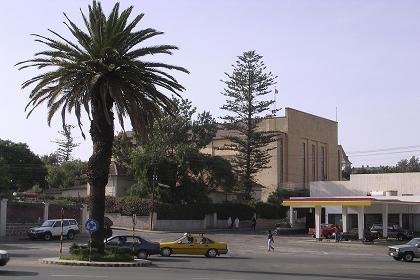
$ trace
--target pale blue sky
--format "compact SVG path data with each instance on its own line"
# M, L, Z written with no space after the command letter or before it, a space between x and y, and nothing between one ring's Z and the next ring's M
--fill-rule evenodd
M133 1L120 1L123 8L131 4L135 5L135 13L144 12L146 16L139 27L153 27L166 33L160 38L149 43L168 43L178 45L181 49L171 57L161 57L164 61L183 66L191 71L191 75L176 75L187 89L184 96L192 100L199 110L210 110L216 118L222 114L219 108L225 100L221 94L223 73L231 70L231 65L243 51L255 50L264 57L264 61L271 71L278 76L278 107L291 107L335 120L335 108L339 107L340 141L347 152L409 146L419 146L410 150L420 149L420 136L417 113L420 106L420 1L296 1L243 1L216 0L208 1L178 0L153 0ZM23 1L3 1L0 22L0 78L2 101L0 113L0 138L28 143L31 149L38 154L52 153L57 147L50 141L58 137L57 130L62 129L59 115L54 119L51 128L46 124L46 107L41 107L27 121L24 111L29 92L20 90L20 83L35 73L31 70L20 72L13 66L16 62L30 57L41 47L28 35L32 33L47 34L48 27L71 38L62 23L64 18L61 12L66 12L72 20L81 24L80 8L85 10L91 1L73 0L27 0ZM354 165L394 164L399 159L414 154L418 156L420 151L407 153L385 154L377 156L350 157ZM79 132L74 132L82 144L76 151L76 157L87 160L91 153L91 141L82 139ZM108 12L115 1L102 1ZM88 132L89 122L85 119L85 132Z

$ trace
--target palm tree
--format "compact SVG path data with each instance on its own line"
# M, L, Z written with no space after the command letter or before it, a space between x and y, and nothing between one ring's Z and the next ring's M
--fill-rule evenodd
M49 47L47 50L36 53L33 59L20 62L20 69L31 67L49 70L24 82L22 88L33 87L25 110L29 109L28 116L41 104L46 103L48 110L48 125L55 113L61 109L62 123L65 130L67 112L75 113L79 127L84 138L81 119L82 113L86 112L90 122L90 133L93 143L93 152L88 163L88 181L91 186L91 217L99 222L100 230L93 234L92 246L103 252L104 247L103 240L104 234L103 230L105 203L105 187L107 183L114 136L114 112L124 130L124 118L128 116L135 132L140 133L147 132L153 121L162 111L173 112L175 106L165 92L179 96L179 92L185 89L165 70L176 70L188 73L184 68L157 62L145 61L143 57L156 54L171 54L177 47L172 45L142 46L144 41L155 36L163 33L150 28L133 31L145 14L138 15L129 23L132 6L119 13L119 3L115 4L110 14L106 17L99 2L94 1L89 7L88 18L82 13L86 32L75 24L64 14L67 20L65 24L77 42L72 42L54 31L48 30L57 38L53 39L35 34L35 40Z

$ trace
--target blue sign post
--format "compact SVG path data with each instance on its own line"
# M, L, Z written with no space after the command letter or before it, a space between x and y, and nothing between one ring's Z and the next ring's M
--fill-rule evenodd
M93 233L97 231L99 228L99 224L96 220L92 219L88 219L85 224L85 228L89 233Z
M92 219L88 219L85 224L85 228L89 233L89 263L91 260L91 247L92 239L91 237L92 233L96 232L99 228L99 224L96 220Z

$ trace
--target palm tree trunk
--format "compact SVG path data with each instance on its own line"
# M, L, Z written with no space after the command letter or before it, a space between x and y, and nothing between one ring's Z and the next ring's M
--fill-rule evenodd
M110 117L110 121L107 120L104 109L103 102L100 97L100 93L97 89L92 100L92 118L90 132L93 144L93 152L88 162L88 181L91 187L90 195L91 205L91 218L96 220L99 224L99 230L92 235L92 246L97 249L102 254L104 250L104 223L105 201L105 188L108 182L109 168L111 161L112 149L114 134L112 107L113 102L110 98L106 102L106 109Z

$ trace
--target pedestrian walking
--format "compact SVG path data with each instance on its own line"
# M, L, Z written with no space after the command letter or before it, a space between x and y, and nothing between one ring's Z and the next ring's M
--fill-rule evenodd
M254 215L251 221L251 227L255 232L256 226L257 221L255 216Z
M240 222L238 217L237 216L234 222L235 229L239 229L239 222Z
M337 225L335 228L335 242L339 242L341 238L340 238L341 236Z
M274 240L273 235L271 231L272 230L268 230L268 237L267 235L268 240L267 241L268 251L274 251Z
M232 228L233 224L232 218L229 216L227 220L227 224L228 228Z

